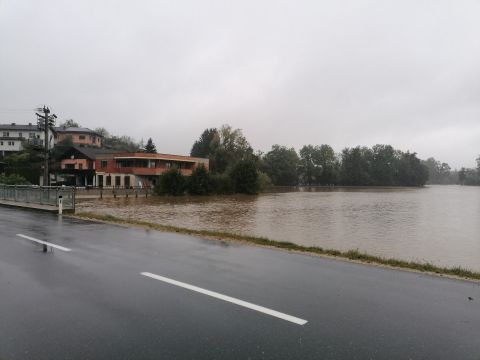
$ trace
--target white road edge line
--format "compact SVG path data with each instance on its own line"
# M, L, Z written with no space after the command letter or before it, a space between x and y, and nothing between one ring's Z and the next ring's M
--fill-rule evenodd
M57 245L41 240L25 235L21 234L15 234L18 236L32 241L37 243L46 245L63 251L68 252L72 251L72 249L71 249Z
M203 294L241 306L275 317L300 325L303 325L307 323L307 320L302 319L286 314L251 303L228 296L192 285L147 272L142 272L141 275L148 277L174 285Z

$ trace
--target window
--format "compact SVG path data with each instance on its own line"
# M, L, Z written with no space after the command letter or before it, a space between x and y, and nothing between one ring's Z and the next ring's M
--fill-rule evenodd
M85 140L85 136L83 135L79 135L79 140Z
M3 146L4 145L3 141L0 141L0 145Z
M125 176L124 179L125 188L129 188L130 186L130 176Z
M65 169L71 169L69 170L75 169L75 165L73 164L65 164Z
M14 146L15 144L15 142L13 141L9 141L8 144L10 146Z
M8 131L4 131L3 133L3 137L9 137L9 132Z
M121 181L121 176L115 176L115 185L116 187L120 187Z
M101 160L100 165L101 168L106 168L108 165L108 161L106 160Z
M19 132L18 137L22 138L23 137L23 133L21 132Z
M111 176L106 176L106 186L111 186Z
M35 133L29 133L29 139L35 139Z
M165 166L166 164L166 168L171 168L171 163L170 162L166 162Z
M79 166L79 170L83 170L83 164L80 163Z

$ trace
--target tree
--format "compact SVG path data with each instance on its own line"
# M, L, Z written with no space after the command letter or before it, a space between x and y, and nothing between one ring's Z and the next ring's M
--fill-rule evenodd
M187 181L187 189L190 194L195 195L209 195L212 191L212 182L209 174L207 170L203 164L200 165L193 170L191 175Z
M159 182L155 189L155 193L163 195L175 195L173 196L183 195L185 191L186 182L185 177L181 174L180 170L174 167L167 171L162 174L159 178Z
M259 189L258 174L255 162L253 159L245 159L237 162L230 172L230 176L234 192L238 193L251 194L257 194Z
M299 173L303 184L308 185L324 185L337 184L338 182L339 164L333 148L331 146L323 144L319 146L307 145L303 146L300 152Z
M224 125L219 129L206 129L201 135L199 140L194 143L191 153L191 156L208 157L210 161L210 169L212 173L224 173L227 169L231 168L239 161L246 158L255 156L253 150L240 129L234 129L229 125Z
M456 172L452 172L450 166L446 163L442 163L438 161L431 157L426 160L421 162L428 168L429 176L429 184L454 184L458 181Z
M216 128L212 128L208 129L205 129L198 140L193 144L190 154L192 157L196 157L207 158L211 155L211 144L214 138L218 136L218 132Z
M342 184L353 186L362 186L371 185L371 168L372 152L369 148L358 146L354 148L346 148L342 151L341 174Z
M103 139L103 143L106 148L123 152L138 152L142 150L137 142L132 138L128 136L117 136L111 135Z
M17 153L13 153L5 157L3 161L5 164L5 175L17 175L25 179L32 184L38 184L40 176L42 173L43 160L44 158L43 149L25 143L23 146L23 150Z
M0 184L11 185L30 185L30 182L22 176L17 174L12 174L7 176L0 174Z
M103 127L99 127L94 130L97 134L98 134L104 137L105 138L110 136L109 132Z
M411 153L407 151L406 153L401 153L398 163L397 176L397 184L403 186L423 186L428 180L428 168L416 157L416 153Z
M376 145L372 147L371 158L371 181L373 185L382 186L391 186L395 184L395 172L397 161L396 152L392 146L388 145Z
M79 123L72 119L68 119L58 125L61 127L70 128L68 127L73 127L77 128L80 127Z
M298 174L299 158L294 148L288 148L284 146L277 145L273 145L271 150L263 158L263 164L262 166L265 172L269 177L274 185L285 186L295 186L298 182Z
M146 145L145 146L144 151L147 153L157 153L156 147L152 140L152 138L149 138Z

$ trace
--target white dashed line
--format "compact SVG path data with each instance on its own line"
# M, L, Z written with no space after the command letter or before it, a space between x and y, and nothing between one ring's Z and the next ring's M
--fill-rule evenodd
M68 252L72 251L72 249L71 249L57 245L41 240L25 235L21 234L15 234L18 236L32 241L37 243L46 245L60 250Z
M177 286L213 297L222 300L238 305L275 317L300 325L304 325L308 321L286 314L251 303L228 296L192 285L161 276L152 273L146 272L142 272L141 275Z

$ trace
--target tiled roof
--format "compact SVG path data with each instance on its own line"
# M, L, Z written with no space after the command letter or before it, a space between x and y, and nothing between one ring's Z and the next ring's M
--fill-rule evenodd
M76 127L55 127L54 130L59 133L82 133L93 134L97 136L102 136L102 135L88 128Z

